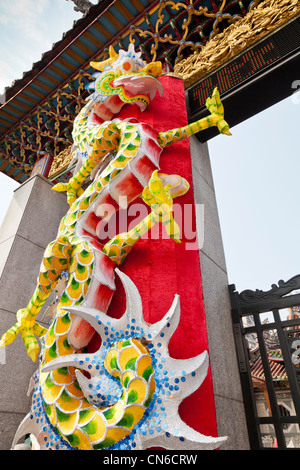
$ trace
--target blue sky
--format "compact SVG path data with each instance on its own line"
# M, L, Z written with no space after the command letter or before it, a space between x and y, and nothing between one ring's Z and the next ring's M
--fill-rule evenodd
M15 79L22 78L23 73L31 69L33 63L40 60L42 54L52 48L52 44L60 40L64 32L72 28L74 20L80 19L82 14L73 10L74 5L73 2L65 0L0 0L0 93L3 93L5 87L10 86ZM16 182L0 173L0 225L2 221L13 194L13 190L19 186ZM97 0L92 0L93 4Z
M267 290L280 279L287 280L300 272L299 221L299 197L300 153L299 149L300 119L300 93L296 94L232 129L232 137L219 136L209 141L212 166L229 279L229 283L235 283L238 290L249 288ZM31 69L33 63L40 59L42 53L50 49L53 43L61 39L63 33L72 27L74 20L80 18L81 14L74 11L72 2L64 0L0 0L0 93L16 79L22 77L23 72ZM3 219L17 183L0 173L0 224ZM300 72L296 71L293 80L300 80Z
M0 93L5 86L10 86L13 80L22 77L23 72L30 70L33 63L41 59L41 54L46 51L52 49L52 44L61 39L64 32L72 28L73 21L82 17L82 14L73 10L74 5L73 2L64 0L0 0Z
M225 140L220 135L209 142L210 153L224 246L230 283L235 283L239 291L247 288L268 290L272 283L277 283L280 279L287 280L300 272L299 219L299 186L300 164L299 136L300 110L300 94L293 95L232 129L232 136Z

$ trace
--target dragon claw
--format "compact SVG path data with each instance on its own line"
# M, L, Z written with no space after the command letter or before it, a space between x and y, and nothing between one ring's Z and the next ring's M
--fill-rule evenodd
M79 196L83 193L83 189L80 187L78 188L73 184L72 179L67 183L57 183L54 187L53 185L52 190L60 192L66 192L67 194L67 201L70 207L73 204Z
M153 213L155 214L159 221L164 223L168 236L176 242L181 243L180 238L180 231L178 226L176 222L174 221L172 213L173 199L171 195L171 185L167 184L164 188L162 179L160 178L157 170L153 172L153 173L148 185L144 189L142 196L145 203L150 206Z
M232 135L229 130L229 124L225 121L224 116L224 109L223 105L221 101L220 95L217 86L213 92L212 96L207 98L206 103L206 107L210 112L212 118L220 133L227 135Z
M8 345L12 343L18 334L19 334L21 325L18 323L17 323L5 333L2 336L0 342L0 348L1 348Z
M19 333L21 336L26 348L28 356L32 359L33 362L36 362L40 349L37 341L35 335L39 336L39 337L45 334L47 330L37 323L32 319L28 320L27 313L26 309L20 309L17 313L17 323L10 328L7 332L2 335L0 342L0 348L6 346L10 344L15 340Z

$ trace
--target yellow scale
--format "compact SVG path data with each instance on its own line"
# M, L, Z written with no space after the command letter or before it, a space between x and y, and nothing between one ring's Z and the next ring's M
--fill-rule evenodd
M114 405L97 409L86 400L82 392L78 387L74 368L70 367L55 370L47 374L40 374L40 380L46 410L50 423L73 445L80 449L92 449L94 445L106 447L122 439L131 433L134 427L143 416L155 390L154 372L151 363L151 358L148 350L138 339L132 338L126 341L118 341L111 346L104 360L104 366L108 373L118 379L123 388L123 395ZM63 333L62 337L67 334L67 330L60 330L56 321L49 331L46 338L46 348L49 349L53 344L51 336L55 338L56 334Z

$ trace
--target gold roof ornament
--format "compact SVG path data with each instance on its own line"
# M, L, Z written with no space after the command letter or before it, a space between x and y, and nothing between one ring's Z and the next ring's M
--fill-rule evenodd
M197 82L203 79L219 67L223 65L262 39L266 36L282 26L300 13L300 2L297 0L265 0L251 8L245 17L238 18L223 31L213 36L206 44L194 50L193 54L177 62L174 68L174 72L184 80L185 88L188 88Z

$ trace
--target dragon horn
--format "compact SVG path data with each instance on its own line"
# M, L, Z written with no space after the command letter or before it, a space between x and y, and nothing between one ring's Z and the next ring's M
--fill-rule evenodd
M90 62L90 65L95 69L100 71L101 72L105 71L104 70L105 65L110 65L117 60L118 56L118 53L114 50L113 46L110 46L109 49L109 54L111 56L107 60L99 62Z

